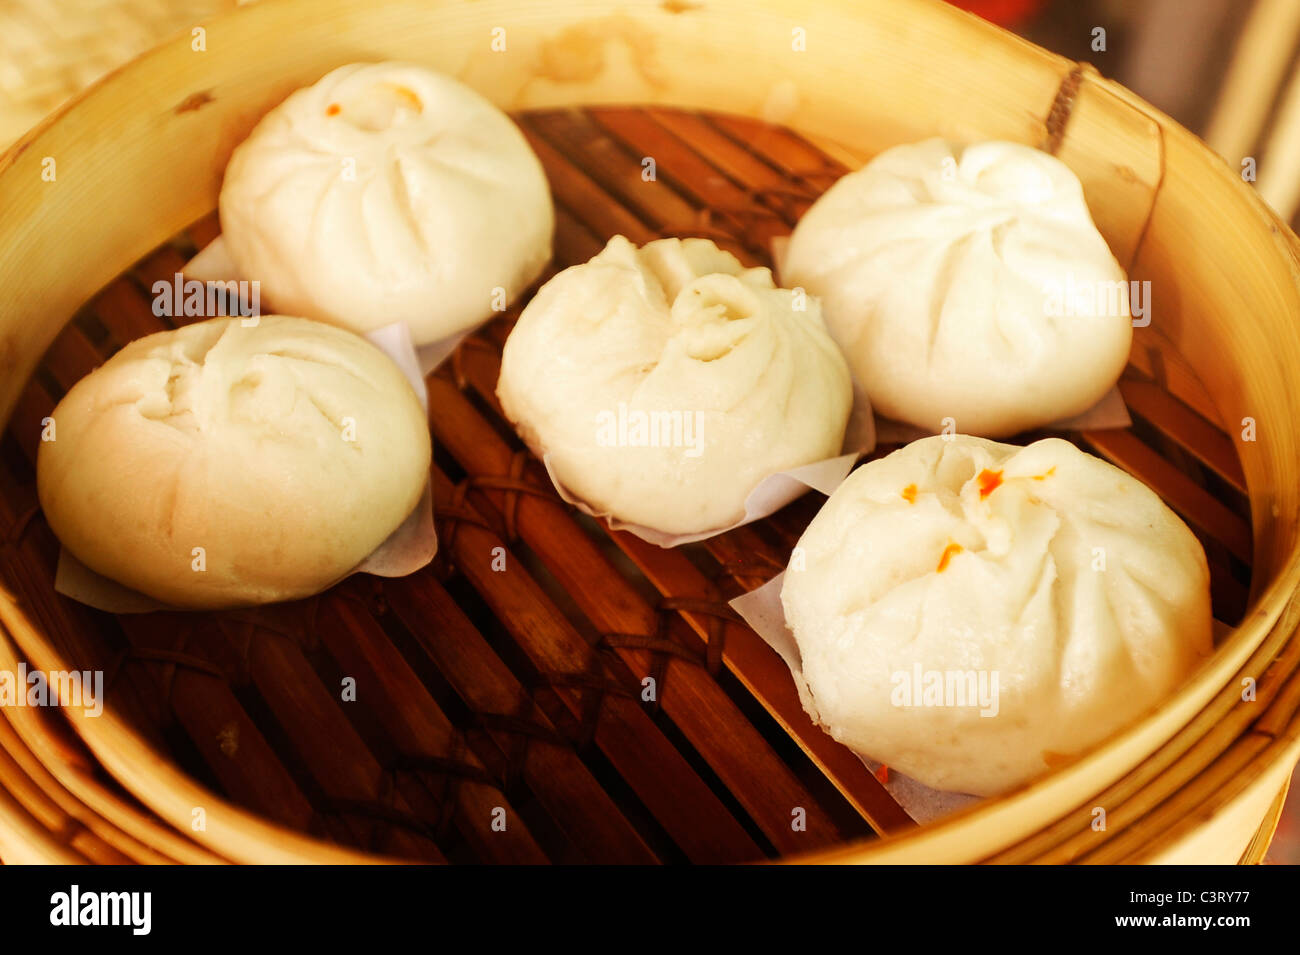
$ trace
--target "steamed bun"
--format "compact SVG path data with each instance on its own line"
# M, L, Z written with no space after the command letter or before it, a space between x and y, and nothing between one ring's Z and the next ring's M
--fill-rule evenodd
M839 455L852 400L851 384L844 360L825 330L816 301L775 287L769 269L743 267L736 258L705 239L661 239L639 249L620 235L588 263L569 268L550 280L526 307L505 344L497 393L505 413L534 452L547 455L552 472L565 488L599 512L671 534L691 534L722 528L743 518L746 496L769 474Z
M94 571L170 605L204 609L248 605L303 597L324 589L353 570L413 512L428 478L431 450L424 412L410 384L387 355L352 333L300 318L265 316L252 328L235 319L216 319L150 335L128 345L67 392L54 411L54 439L40 445L37 471L39 499L49 524L68 552ZM195 547L201 549L204 569L196 569Z
M939 138L887 150L861 169L843 177L812 206L793 231L782 276L783 285L804 288L821 298L828 328L844 350L855 379L880 414L938 433L952 417L957 431L999 438L1085 412L1103 397L1125 367L1132 337L1126 276L1093 223L1078 178L1054 156L1013 142L987 142L962 148Z
M965 436L926 438L860 468L835 491L800 540L780 594L819 720L836 739L934 788L992 796L1030 780L1061 759L1080 754L1159 704L1211 650L1209 579L1205 556L1197 539L1151 490L1122 471L1056 438L1017 447Z
M543 168L515 124L487 100L446 75L401 62L346 65L292 95L265 116L233 154L225 174L219 205L224 241L241 274L261 281L261 294L278 312L301 315L364 332L395 322L406 322L417 345L429 343L481 323L527 287L550 259L554 212Z

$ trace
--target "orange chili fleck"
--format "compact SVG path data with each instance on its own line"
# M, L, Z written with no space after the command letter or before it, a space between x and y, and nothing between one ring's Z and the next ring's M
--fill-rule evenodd
M979 491L981 499L985 498L1001 485L1002 481L1002 471L992 471L985 469L980 472L977 479L979 483Z
M1057 467L1053 466L1045 473L1040 475L1035 475L1034 479L1039 481L1044 480L1048 477L1052 476L1055 472L1056 468Z
M918 490L916 484L910 484L901 491L902 497L910 503L915 503Z
M333 103L328 106L326 111L327 115L332 116L338 115L341 111L341 106L337 103Z
M876 771L874 775L879 782L883 784L887 784L889 780L889 766L882 764Z
M945 548L940 558L937 568L937 572L942 572L946 570L952 556L965 550L962 546L954 542L950 542Z
M408 87L399 85L395 88L398 95L407 101L408 105L417 111L422 111L422 102L417 94Z

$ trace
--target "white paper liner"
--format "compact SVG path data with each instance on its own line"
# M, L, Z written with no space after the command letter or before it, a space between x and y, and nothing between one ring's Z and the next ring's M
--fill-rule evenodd
M215 282L238 281L247 278L242 275L229 254L227 245L219 234L215 239L202 249L187 263L182 268L182 272L187 278L203 282Z
M570 494L559 481L553 469L549 454L542 454L541 459L559 496L565 501L589 516L606 520L612 530L625 531L662 548L669 548L710 538L770 515L812 489L828 495L842 483L862 453L854 451L840 456L768 475L746 496L744 517L728 526L692 534L672 534L642 525L624 522L608 514L596 511L583 501Z
M1117 386L1113 386L1096 405L1075 416L1057 421L1044 426L1041 430L1052 431L1069 431L1123 429L1131 426L1132 420ZM883 444L905 444L920 438L935 435L937 431L928 431L910 424L876 415L875 430L877 442ZM782 272L790 236L776 236L770 240L770 249L775 275L779 277ZM866 413L860 411L855 403L855 414Z
M815 723L822 726L813 696L803 675L801 657L796 640L786 624L780 596L785 574L784 570L763 586L731 600L730 605L759 636L779 655L789 668L804 709ZM934 790L890 767L883 786L911 818L920 823L927 823L978 802L980 798L969 794ZM874 776L882 764L865 753L854 751Z
M876 444L875 423L865 397L855 390L854 410L847 424L841 455L770 474L761 480L746 496L743 517L727 526L690 534L672 534L647 526L623 521L606 512L599 511L571 493L561 484L554 470L550 455L541 449L532 449L541 460L557 493L563 500L589 516L606 521L612 530L625 531L662 548L670 548L711 538L771 515L810 490L816 490L828 496L843 482L859 458L873 450ZM858 408L867 408L864 415Z
M432 483L427 481L420 499L412 513L394 530L384 542L347 575L365 573L383 577L402 577L414 572L432 561L437 551L437 540L433 517ZM120 614L189 609L174 607L131 589L88 568L65 549L61 548L55 578L55 591L99 610ZM396 323L370 332L365 337L391 358L414 388L422 408L428 413L427 392L418 357L405 323Z
M218 236L196 254L182 269L182 274L188 278L202 282L225 282L246 280L247 276L242 275L228 252L222 236ZM469 328L444 338L415 348L419 370L426 375L430 373L445 361L475 328ZM373 334L383 331L377 328Z

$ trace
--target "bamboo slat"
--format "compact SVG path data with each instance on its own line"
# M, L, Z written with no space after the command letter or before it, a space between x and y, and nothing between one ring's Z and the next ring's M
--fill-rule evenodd
M396 581L384 591L394 613L417 640L437 670L449 680L497 749L497 758L506 762L495 771L508 781L516 770L588 862L654 862L656 855L555 726L505 665L499 660L457 603L430 574L423 573Z
M522 563L504 547L507 542L484 522L472 509L457 523L449 545L460 569L533 662L540 685L549 685L561 701L636 794L691 859L751 860L759 850L750 837L654 724L639 702L640 683L590 646L535 582L521 572L505 587L489 565L497 547L510 569L522 569ZM453 504L452 484L443 476L435 474L435 507ZM431 383L430 406L442 409L445 421L454 411L443 406ZM525 520L527 498L519 504L519 520ZM537 700L545 709L546 695Z
M1154 383L1126 376L1118 386L1130 411L1140 415L1160 428L1162 433L1172 438L1182 447L1209 467L1242 495L1247 494L1244 475L1233 445L1222 431L1173 397L1164 389Z
M449 814L478 859L495 862L546 863L549 857L528 828L526 817L518 812L433 698L425 692L419 680L366 608L336 595L329 600L320 621L319 635L341 671L356 680L361 692L381 694L401 703L395 707L378 708L379 730L401 756L396 775L434 773L443 777L438 787L445 804L436 810ZM492 828L499 811L506 825L503 831ZM413 786L411 801L428 801ZM444 768L454 770L458 775L448 774Z

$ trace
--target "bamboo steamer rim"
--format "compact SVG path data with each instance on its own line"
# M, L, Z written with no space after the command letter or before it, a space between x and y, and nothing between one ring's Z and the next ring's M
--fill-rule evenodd
M17 756L12 748L12 740L4 738L13 732L0 717L0 787L41 822L42 827L64 846L83 855L87 861L99 864L118 864L133 863L163 864L177 861L136 842L86 807L69 801L67 795L42 765L20 749ZM161 830L174 838L173 832ZM27 756L20 763L19 755Z
M0 753L14 764L0 769L0 785L13 792L27 783L67 815L59 829L71 840L79 827L119 853L138 862L169 862L206 863L224 861L143 812L103 786L93 777L93 770L81 753L72 749L49 725L54 721L40 712L22 708L0 710ZM0 633L0 669L15 670L19 658L8 638Z
M99 717L81 716L69 720L102 765L120 783L178 831L192 833L194 841L209 852L236 861L282 864L324 863L329 864L372 864L391 860L350 850L286 829L243 810L209 792L152 749L134 730L107 707ZM0 619L19 645L25 645L24 637L43 643L7 593L0 591ZM203 809L206 828L193 829L194 809ZM171 786L161 795L149 787L161 778ZM57 665L41 665L44 670L69 669L56 654ZM1 650L8 641L0 641Z
M779 121L809 135L854 143L866 155L902 128L942 126L973 103L981 107L984 134L1041 143L1043 133L1062 137L1072 166L1088 158L1070 151L1081 116L1053 132L1046 121L1068 82L1071 98L1117 121L1150 125L1158 134L1160 167L1154 193L1171 196L1166 171L1201 178L1223 213L1255 243L1256 294L1275 298L1272 316L1300 313L1297 241L1253 192L1190 134L1118 85L935 0L833 2L811 12L788 0L767 0L759 7L726 0L700 5L640 3L612 15L606 4L582 0L560 11L520 18L518 4L488 0L472 7L405 0L375 5L360 0L262 2L218 17L205 26L209 52L233 44L242 57L194 61L190 35L179 37L114 73L14 145L0 160L0 201L15 211L0 224L0 285L18 290L0 308L0 359L9 374L0 387L0 414L7 420L18 391L61 324L38 324L50 311L66 319L88 295L161 240L212 208L227 152L269 104L333 66L352 59L393 57L437 62L509 109L582 103L647 102L718 109ZM1295 613L1281 617L1300 585L1300 551L1296 544L1296 492L1268 470L1294 449L1294 436L1283 435L1266 450L1239 447L1251 492L1258 573L1248 616L1201 671L1159 709L1088 756L1014 793L979 805L906 836L823 854L821 861L922 861L981 858L1020 840L1130 773L1211 703L1230 704L1240 678L1263 661L1256 653L1295 645ZM243 860L372 861L257 819L205 791L155 755L132 729L108 713L96 720L72 719L75 730L110 771L173 826L188 830L187 804L201 799L223 822L195 839L222 855ZM128 178L117 195L87 188L105 212L150 181L153 208L127 203L145 223L128 233L98 220L90 231L66 210L51 210L55 223L83 241L77 258L92 264L60 287L47 283L71 257L56 250L67 235L41 234L28 184L42 156L108 145L116 132L128 157L148 161L138 137L153 137L155 168L171 168L183 185ZM912 98L876 133L865 108L841 108L863 98L861 84L845 85L870 53L893 59L900 85L932 71L963 77L939 105L921 102L934 88L890 90ZM753 76L731 77L726 53L788 35L794 24L815 37L838 36L840 47L825 46L805 61L753 59ZM0 601L0 621L28 657L47 670L71 668L55 645L6 593ZM1300 749L1300 726L1291 692L1280 693L1270 760L1293 760ZM828 95L787 117L775 116L772 93L801 84ZM1213 730L1221 755L1249 733L1253 718L1232 710ZM920 51L947 54L978 46L986 72L964 74L950 62L920 63ZM488 60L489 30L502 24L523 62ZM1293 327L1274 327L1274 362L1300 354ZM655 59L666 55L711 68L672 72ZM246 53L260 44L282 55L268 66ZM94 161L89 170L101 186L113 185L107 166ZM1134 240L1134 256L1151 252L1145 222ZM273 39L292 28L300 43L283 51ZM217 93L197 109L182 109L191 95ZM850 51L842 37L860 35L870 42ZM187 134L183 149L159 137ZM1169 203L1151 202L1150 219ZM1139 160L1147 153L1123 142Z

